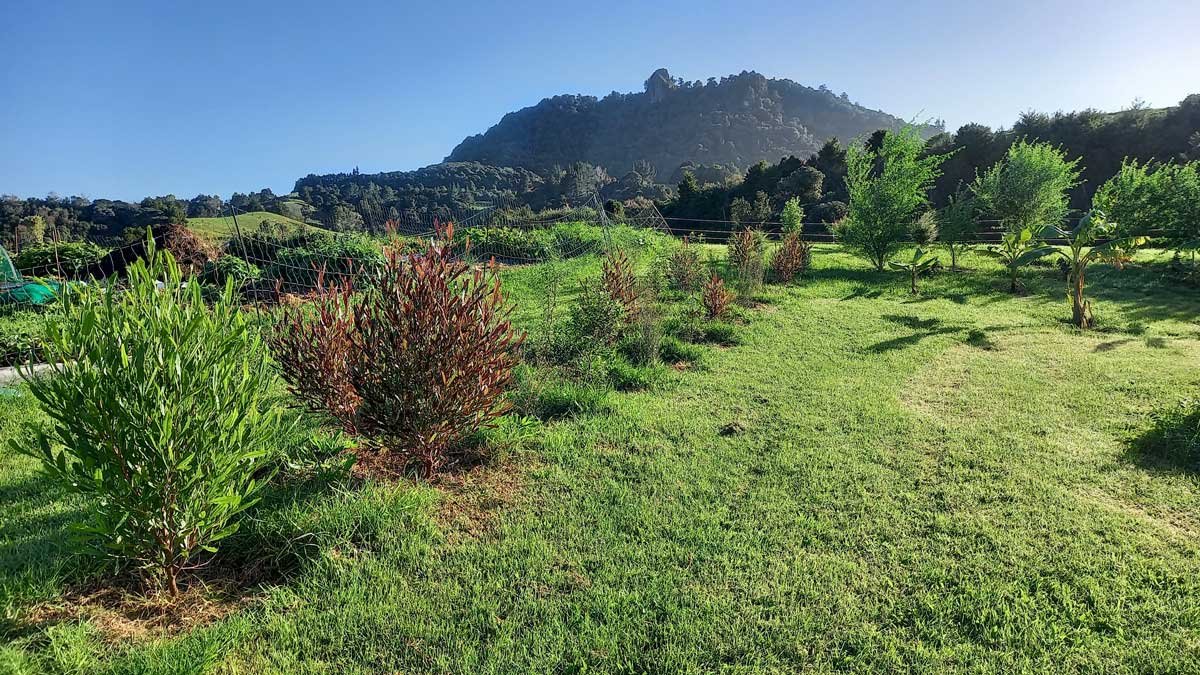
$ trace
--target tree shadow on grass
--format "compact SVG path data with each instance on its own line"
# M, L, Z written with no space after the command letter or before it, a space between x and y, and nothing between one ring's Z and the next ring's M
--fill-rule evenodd
M1154 415L1153 425L1129 444L1123 456L1126 461L1153 472L1200 476L1200 400L1186 400Z
M935 317L924 319L917 317L901 315L882 315L884 320L909 328L916 331L910 335L895 338L877 343L867 348L871 351L877 353L882 353L912 346L927 338L937 336L964 332L970 329L966 326L945 324L939 319Z
M1135 325L1167 320L1195 322L1200 315L1200 293L1194 288L1168 278L1168 264L1159 262L1139 262L1120 271L1108 265L1098 265L1088 270L1086 295L1092 300L1099 312L1104 312L1104 305L1115 305L1126 320ZM1048 300L1061 302L1066 288L1065 283L1056 277L1054 283L1041 283L1037 285L1036 294Z
M995 351L1000 348L991 335L995 333L1022 329L1030 327L1025 325L977 327L965 324L949 324L936 317L924 319L917 317L901 315L882 315L884 320L909 328L916 331L910 335L883 341L870 346L868 350L877 353L883 353L912 346L927 338L945 335L960 335L963 343L976 348L988 351Z

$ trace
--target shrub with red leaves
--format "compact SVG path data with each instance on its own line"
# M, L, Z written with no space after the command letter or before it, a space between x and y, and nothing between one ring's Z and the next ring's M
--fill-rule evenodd
M624 310L627 321L635 315L640 294L636 277L631 262L623 251L618 250L607 253L602 264L601 285L607 295Z
M330 352L345 351L345 367L324 367L330 388L351 392L343 397L336 392L302 398L308 405L325 400L341 401L343 407L354 404L353 428L374 449L396 453L407 463L416 464L427 477L446 464L450 451L469 435L508 411L508 402L502 397L510 383L523 337L509 323L510 307L506 304L493 266L473 268L456 257L451 249L452 225L447 225L421 253L407 253L392 247L385 251L383 267L369 289L362 293L326 293L318 296L316 316L347 317L348 325L334 320L283 323L281 330L308 331L308 335L290 340L306 347L328 338ZM295 359L280 359L286 380L298 391L310 366L297 367ZM343 325L348 336L345 345L340 340Z
M723 318L733 298L733 294L727 290L723 279L714 272L702 288L701 298L708 320Z
M777 280L786 283L790 281L798 274L803 274L807 269L809 262L811 250L811 244L801 239L798 233L793 232L787 234L774 254L771 261L771 267Z
M355 418L360 398L351 383L352 344L350 337L354 329L355 311L352 281L347 277L327 284L323 269L318 275L317 290L310 302L281 303L281 315L268 341L291 393L313 412L330 415L348 433L357 433Z
M358 428L386 449L406 453L409 459L419 461L426 476L445 463L447 451L467 436L506 412L509 404L501 397L510 383L521 340L508 319L511 309L506 304L493 266L472 268L451 254L452 227L445 228L442 239L434 240L422 254L403 254L393 250L386 252L384 270L376 286L358 307L352 343L358 356L351 379L361 399L358 412Z

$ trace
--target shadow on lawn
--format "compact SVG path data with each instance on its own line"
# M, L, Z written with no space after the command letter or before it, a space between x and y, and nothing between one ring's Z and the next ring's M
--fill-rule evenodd
M1120 271L1108 265L1098 265L1088 269L1086 294L1094 303L1097 311L1103 314L1105 305L1116 305L1126 321L1134 325L1170 320L1187 323L1194 322L1200 314L1200 294L1196 289L1171 279L1168 275L1168 265L1162 261L1133 264ZM1065 283L1056 277L1054 283L1040 283L1035 290L1036 294L1053 301L1062 301L1066 290Z
M1150 471L1170 473L1178 473L1200 476L1200 401L1185 400L1173 407L1155 414L1153 427L1130 442L1123 459Z

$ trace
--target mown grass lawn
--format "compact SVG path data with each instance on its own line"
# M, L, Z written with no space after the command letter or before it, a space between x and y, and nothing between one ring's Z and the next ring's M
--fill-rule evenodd
M1143 254L1143 264L1123 272L1096 268L1090 283L1100 330L1082 334L1069 327L1064 285L1050 269L1030 270L1028 296L1011 297L995 264L971 256L972 274L939 274L911 297L900 274L877 274L835 248L819 248L811 277L789 288L770 287L732 348L709 347L703 361L650 391L609 394L609 411L548 423L534 441L436 489L409 483L287 489L263 506L225 553L246 564L303 553L285 576L218 621L166 637L115 638L95 621L31 623L32 608L55 604L67 584L66 528L87 505L62 497L25 457L0 449L0 578L7 645L0 652L0 672L216 672L220 673L872 671L1200 672L1200 483L1196 475L1141 449L1153 413L1200 391L1200 293L1160 282L1163 255ZM505 274L527 325L536 317L537 269L519 268ZM0 430L7 439L36 412L26 396L0 400ZM595 260L562 263L576 275Z

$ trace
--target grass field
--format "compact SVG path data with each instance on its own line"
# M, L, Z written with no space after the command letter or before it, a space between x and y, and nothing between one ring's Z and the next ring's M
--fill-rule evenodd
M209 239L227 239L235 233L233 218L227 216L206 218L188 218L187 227L194 232ZM238 215L238 223L247 235L254 233L263 221L289 229L307 227L314 229L321 229L308 226L301 222L279 214L263 211L242 214Z
M120 630L119 616L48 621L70 586L64 533L86 506L41 479L32 460L0 448L0 597L8 646L0 648L0 672L307 673L477 672L1006 672L1200 672L1200 478L1142 448L1153 414L1200 390L1200 293L1161 282L1163 255L1148 254L1124 273L1098 267L1090 277L1099 330L1082 334L1070 327L1064 284L1051 269L1030 270L1030 294L1012 297L996 264L972 255L972 274L937 274L913 297L900 274L878 274L834 247L820 247L810 276L797 286L768 287L761 307L748 311L736 347L707 347L703 360L647 392L609 394L605 411L547 423L534 440L436 488L405 483L280 488L225 552L238 561L296 560L287 571L217 620L164 637ZM538 269L512 268L504 275L526 326L537 316ZM37 412L27 396L0 398L0 435L7 441ZM597 265L591 256L558 264L575 277Z

